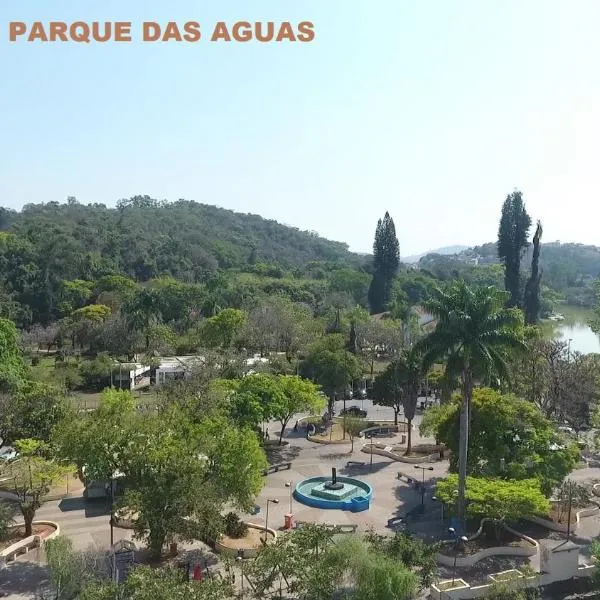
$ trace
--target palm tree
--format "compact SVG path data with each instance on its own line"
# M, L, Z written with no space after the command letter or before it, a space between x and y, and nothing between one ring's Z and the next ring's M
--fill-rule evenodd
M437 319L436 329L417 343L417 348L424 353L423 366L425 373L438 359L445 359L447 375L459 377L462 391L462 404L460 418L458 511L459 523L464 524L465 510L465 492L470 419L472 393L476 380L488 380L492 374L501 379L508 379L508 371L505 359L505 351L510 348L524 348L523 333L523 316L521 310L504 308L508 294L492 287L471 288L463 281L458 281L444 290L435 289L431 298L424 303L425 309Z
M412 422L415 415L419 391L423 373L423 359L420 349L413 347L408 350L404 351L399 359L395 363L395 370L402 392L401 396L404 414L408 425L406 456L410 455L412 448Z

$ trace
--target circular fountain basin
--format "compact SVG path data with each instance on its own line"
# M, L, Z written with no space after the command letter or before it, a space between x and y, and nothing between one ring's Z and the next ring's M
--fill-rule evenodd
M373 493L372 487L364 481L349 477L336 477L337 483L343 484L332 490L331 478L322 476L303 479L295 486L294 498L301 503L316 508L346 510L354 512L364 511L369 508Z

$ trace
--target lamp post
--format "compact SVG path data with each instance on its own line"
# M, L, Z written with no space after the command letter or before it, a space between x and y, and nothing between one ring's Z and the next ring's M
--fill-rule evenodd
M569 338L568 341L568 362L570 362L570 350L572 339L573 338Z
M432 496L432 500L435 502L439 502L441 507L441 521L443 525L444 519L444 504L442 500L435 496Z
M240 566L241 588L241 597L240 595L241 600L243 600L244 596L244 581L243 560L243 550L239 548L238 553L236 560Z
M264 538L265 543L267 542L268 534L268 521L269 507L269 503L278 504L279 500L275 498L276 499L267 499L266 509L265 528L264 532L265 534L265 540Z
M114 541L114 520L113 516L114 510L114 486L115 482L114 477L111 477L110 482L111 493L110 516L110 543L112 548Z
M424 467L417 465L415 465L414 469L420 469L422 472L421 496L421 512L424 512L424 502L425 490L424 483L425 471L434 471L433 467Z
M293 488L293 482L287 482L286 481L285 486L289 488L289 505L290 509L289 510L289 514L292 515L293 513L292 508Z
M455 538L455 553L453 567L452 586L454 586L456 570L456 565L459 547L459 544L468 542L468 538L466 536L456 537L456 532L454 528L450 527L448 531L451 537Z
M373 467L373 434L370 434L370 471L372 471Z

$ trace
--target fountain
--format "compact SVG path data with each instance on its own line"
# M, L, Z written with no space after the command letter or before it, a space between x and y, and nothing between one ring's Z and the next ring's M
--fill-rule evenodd
M294 493L296 500L309 506L320 508L346 510L356 512L368 510L372 496L372 489L370 485L355 478L345 477L337 477L336 468L332 468L331 480L322 476L305 479L297 484Z

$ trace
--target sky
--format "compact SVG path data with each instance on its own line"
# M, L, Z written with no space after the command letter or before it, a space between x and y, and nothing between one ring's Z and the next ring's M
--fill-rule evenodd
M597 225L600 214L600 3L596 0L418 0L252 0L0 0L0 205L17 209L28 203L60 201L75 195L80 202L113 205L120 199L143 193L167 201L183 198L256 214L348 243L353 251L370 252L377 220L388 210L395 222L402 257L453 244L473 245L495 240L502 202L514 188L521 189L532 221L542 220L545 240L600 244ZM205 38L199 43L8 43L9 21L82 21L132 21L135 39L143 21L200 21ZM216 21L243 21L314 22L316 37L312 43L209 43L207 39Z

